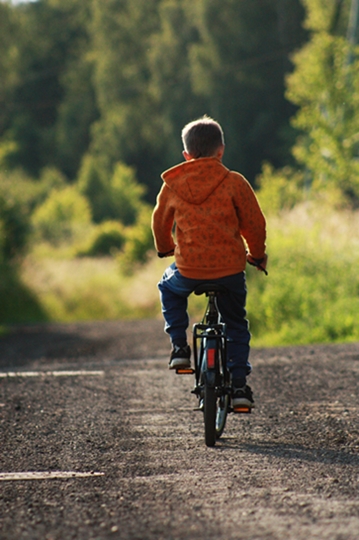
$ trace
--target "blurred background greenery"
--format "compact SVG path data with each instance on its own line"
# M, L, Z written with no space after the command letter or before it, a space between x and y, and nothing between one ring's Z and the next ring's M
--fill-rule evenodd
M159 317L159 304L156 283L168 261L156 260L150 228L150 214L161 185L160 172L181 161L180 129L190 120L208 113L222 124L226 139L225 165L243 173L254 187L268 220L269 277L248 268L248 312L255 345L272 345L359 340L359 280L356 269L359 261L359 21L359 0L107 0L43 0L16 3L0 0L0 324L148 317ZM198 316L204 304L197 298L190 301L192 315Z

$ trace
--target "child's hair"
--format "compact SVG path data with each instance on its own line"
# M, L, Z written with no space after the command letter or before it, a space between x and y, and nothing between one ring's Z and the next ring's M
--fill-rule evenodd
M182 131L182 140L184 149L188 154L194 158L207 157L213 157L220 146L224 145L224 136L223 131L219 123L206 115L187 124Z

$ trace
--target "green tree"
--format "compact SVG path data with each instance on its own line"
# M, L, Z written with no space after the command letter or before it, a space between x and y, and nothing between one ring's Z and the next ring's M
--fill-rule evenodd
M106 2L92 0L92 22L91 27L92 45L91 56L94 66L94 84L101 118L93 125L91 151L95 157L106 156L109 172L120 161L135 167L139 178L150 185L152 177L158 177L158 169L154 165L161 154L161 133L156 132L162 119L156 117L157 107L148 90L149 74L147 56L151 43L150 38L157 25L157 10L160 0L110 0Z
M306 0L307 12L306 26L311 32L311 40L294 57L295 70L288 78L288 98L300 108L293 121L293 125L303 132L293 149L293 154L311 177L312 189L316 192L335 191L339 200L357 206L359 201L359 47L355 45L355 40L351 43L346 37L349 18L350 0L336 1Z
M152 201L160 185L159 172L181 158L180 132L185 122L205 113L215 116L224 126L229 144L225 163L242 170L253 179L264 158L277 164L283 162L294 139L288 139L289 119L295 107L284 99L284 74L292 68L287 56L307 36L301 27L303 10L298 0L258 0L238 3L234 0L200 0L194 3L187 0L144 0L126 1L112 0L106 3L93 0L92 55L95 68L95 88L100 111L100 120L93 125L92 154L108 156L112 164L119 160L135 166L139 180L149 187L148 196Z
M294 138L289 129L289 118L294 112L294 108L284 97L284 75L291 70L289 55L307 37L300 25L304 14L301 4L295 0L253 0L249 2L239 2L235 0L218 0L193 2L187 1L187 15L195 22L198 33L198 41L191 46L189 56L194 93L208 97L209 113L219 120L224 128L228 145L225 156L226 163L231 167L238 168L252 181L259 171L262 160L267 160L276 166L284 164Z
M91 84L91 64L87 59L87 4L78 0L39 0L14 6L0 3L0 36L0 103L1 107L0 122L0 148L7 150L6 165L13 168L20 166L35 177L44 166L56 165L68 176L75 177L82 154L88 149L90 124L98 116Z
M105 2L98 0L39 0L14 6L1 3L0 68L0 155L1 162L9 168L22 167L36 178L44 166L56 166L72 181L76 178L84 157L88 154L105 165L108 175L112 175L115 164L121 162L133 167L140 182L148 187L147 199L153 201L160 186L159 172L181 158L180 132L185 122L205 113L215 116L224 126L228 144L225 163L241 170L252 180L264 158L276 165L285 162L290 143L288 119L295 107L284 99L283 75L291 69L287 55L304 40L305 34L301 27L302 9L299 0L253 0L249 2L229 0L109 0Z
M159 24L158 28L151 37L151 46L148 53L148 59L150 75L149 91L158 108L160 125L156 126L156 133L161 137L161 148L165 156L164 165L168 167L181 160L182 145L180 138L181 129L189 121L209 111L209 104L207 96L197 95L193 92L193 85L189 53L190 49L198 39L198 32L195 18L191 17L192 11L188 12L189 3L185 0L163 0L159 6Z

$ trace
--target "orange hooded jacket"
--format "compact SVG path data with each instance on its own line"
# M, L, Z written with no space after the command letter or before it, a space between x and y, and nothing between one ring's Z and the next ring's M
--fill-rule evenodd
M244 271L246 264L246 244L252 257L261 259L265 253L266 226L265 219L253 190L248 182L241 174L229 170L216 158L209 157L189 160L166 171L161 175L164 183L157 198L157 202L152 217L152 229L157 251L162 254L172 254L173 250L177 267L183 276L196 279L214 279ZM175 225L175 239L172 233Z

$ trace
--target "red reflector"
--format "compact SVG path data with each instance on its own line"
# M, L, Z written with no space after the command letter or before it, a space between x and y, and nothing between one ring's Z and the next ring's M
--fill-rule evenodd
M208 349L207 354L207 366L209 369L213 369L215 366L215 349Z
M195 372L195 370L191 368L177 368L176 371L176 373L181 375L188 374L194 374Z
M250 407L242 406L236 406L238 407L234 407L234 409L233 409L235 413L247 413L245 414L251 413L251 409Z

